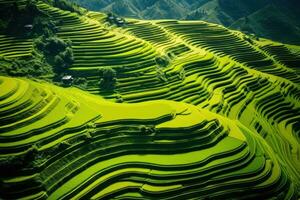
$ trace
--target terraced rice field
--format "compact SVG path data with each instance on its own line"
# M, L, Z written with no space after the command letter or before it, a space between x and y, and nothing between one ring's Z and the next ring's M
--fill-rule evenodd
M128 19L125 27L116 27L105 23L105 14L89 12L83 16L56 8L39 1L38 7L52 19L62 21L58 27L58 36L72 41L75 61L69 71L74 77L85 77L88 83L86 91L75 88L61 88L42 81L0 76L0 157L1 161L0 180L0 199L298 199L300 191L300 96L299 55L292 52L283 44L250 40L243 34L220 26L200 21L186 21L164 20L148 21ZM14 38L8 35L0 35L0 56L15 58L32 54L32 39ZM100 69L109 65L117 71L117 86L110 94L99 89ZM154 59L159 57L165 57L169 62L167 66L159 66ZM9 3L1 0L0 4Z
M261 197L270 197L281 194L287 197L292 197L296 191L287 171L282 169L278 157L270 147L261 137L236 120L231 120L209 111L192 105L173 101L159 100L133 104L122 104L112 103L74 88L70 89L62 89L47 83L30 81L23 79L1 77L1 121L5 123L0 126L1 133L0 144L1 156L10 156L23 154L28 155L34 148L37 152L34 156L34 167L28 164L13 177L7 172L1 172L3 186L8 190L2 190L2 198L57 199L81 198L85 199L118 198L159 198L163 199L178 198L183 199L197 197L204 197L217 198L224 197L233 198L243 194L244 198ZM41 178L41 182L35 181ZM19 188L16 192L15 187Z
M11 58L22 57L31 56L31 54L33 47L32 41L31 39L27 39L12 37L4 35L0 35L0 56L3 57Z

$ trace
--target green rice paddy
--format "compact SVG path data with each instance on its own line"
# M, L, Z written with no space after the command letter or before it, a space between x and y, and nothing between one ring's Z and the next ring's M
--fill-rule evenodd
M200 21L148 20L127 19L127 25L123 27L112 26L105 22L105 14L89 12L82 16L55 8L39 1L38 8L48 14L51 19L61 21L57 35L62 39L71 39L75 60L68 72L75 77L87 78L86 92L74 87L62 88L44 81L13 77L0 76L0 151L1 167L0 178L0 199L192 199L299 199L300 177L300 85L299 67L300 55L291 51L288 46L270 41L250 39L242 33L230 30L221 26ZM16 38L6 35L0 35L0 57L15 58L32 55L32 39ZM109 93L99 89L100 69L109 66L117 71L117 83L114 91ZM20 158L15 163L17 170L12 174L9 169L11 158ZM159 66L154 59L158 57L163 57L168 60L167 66ZM124 103L117 103L121 97ZM0 0L0 4L10 2ZM163 77L158 77L158 70Z

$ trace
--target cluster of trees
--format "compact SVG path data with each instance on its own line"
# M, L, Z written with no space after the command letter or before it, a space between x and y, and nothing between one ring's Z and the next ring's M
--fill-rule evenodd
M74 59L71 41L67 40L65 41L59 38L55 35L48 36L44 35L34 40L34 50L32 55L30 56L15 59L11 59L3 57L0 57L0 74L14 76L38 77L44 77L48 78L53 77L58 77L66 71L70 66L73 62Z
M39 78L46 77L49 79L54 76L54 81L60 81L60 77L67 72L68 69L74 61L74 57L72 47L72 42L69 40L64 40L56 36L57 26L60 22L51 20L47 14L40 11L36 5L38 0L27 0L24 7L24 3L18 3L17 1L4 8L0 7L0 28L12 34L19 34L23 36L25 35L31 38L34 38L34 49L32 55L16 59L11 59L0 57L0 74L15 76L37 77ZM104 91L110 91L114 90L116 83L116 71L110 67L105 67L99 70L99 74L101 78L99 82L100 89ZM61 9L82 14L84 10L78 6L65 0L42 0L50 4ZM112 14L109 14L108 18L112 23L121 24L125 22L125 20ZM75 78L73 83L83 88L87 87L87 80L83 78Z
M57 74L60 74L66 71L73 62L74 59L72 47L72 44L70 40L65 41L59 38L55 35L53 35L49 37L44 36L37 38L34 43L37 50L42 56L42 60L43 60L48 64L53 67L53 71Z
M56 33L57 31L57 23L59 22L51 20L47 17L36 17L33 21L32 26L32 30L28 32L26 32L27 34L28 35L35 38L43 35L48 36L48 37Z
M44 64L41 60L34 57L29 57L21 59L8 59L1 57L0 60L0 74L14 76L25 76L30 78L33 77L49 77L53 76L53 72L51 66Z
M111 67L107 66L99 69L98 70L99 80L94 86L93 82L91 83L93 86L94 87L99 87L100 91L105 92L110 92L114 91L117 81L117 71ZM73 83L71 84L75 85L80 88L85 89L88 87L88 83L89 84L87 79L83 77L75 77ZM123 101L121 96L119 96L118 98L117 96L117 101L121 102Z
M70 41L64 41L56 36L57 28L57 21L51 20L47 14L39 10L37 6L37 0L28 0L24 3L18 3L16 0L13 4L8 4L0 8L0 27L7 35L22 35L22 37L26 36L32 38L38 38L34 40L34 50L31 56L24 57L16 59L0 58L0 73L15 76L25 76L30 77L53 76L54 72L59 73L68 68L73 61L73 53Z
M99 82L100 89L104 90L105 91L109 91L114 90L116 83L117 79L116 78L117 73L116 72L113 68L109 67L106 67L99 69L99 73L100 77L102 77Z

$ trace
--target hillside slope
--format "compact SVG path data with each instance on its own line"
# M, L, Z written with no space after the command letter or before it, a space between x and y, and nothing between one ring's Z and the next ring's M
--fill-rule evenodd
M162 199L202 197L217 198L237 198L242 193L244 198L268 198L280 195L291 198L296 195L291 175L283 169L276 154L264 140L237 121L230 120L208 111L188 104L169 101L153 101L135 104L118 104L109 102L76 89L63 89L53 85L20 79L0 77L1 100L0 105L1 127L0 148L2 161L7 158L5 165L1 164L1 198L8 199L26 198L31 199L71 199L75 198L92 199L125 198L150 199L158 197Z
M300 104L299 47L286 45L266 40L257 40L237 31L233 31L222 26L201 21L156 20L141 20L127 19L124 27L108 22L106 14L90 11L82 15L60 9L39 1L36 6L54 22L59 22L55 28L57 37L64 40L70 39L75 61L65 73L84 83L79 85L85 92L75 88L61 88L45 82L4 76L0 77L0 175L0 198L5 199L25 198L30 199L69 199L74 198L91 199L191 199L195 197L223 199L241 198L248 199L298 199L300 185L299 156ZM17 36L0 32L0 67L8 71L14 70L14 66L6 67L4 61L16 59L25 61L34 54L34 37ZM102 89L103 71L109 67L115 70L116 85L110 90ZM13 1L0 1L5 6Z
M298 11L300 5L299 1L295 0L286 1L282 0L196 0L155 0L151 1L135 0L105 0L107 1L91 0L86 1L72 0L80 5L87 7L89 9L97 11L112 12L124 17L129 17L145 19L176 19L203 20L209 22L221 24L228 27L253 33L260 37L270 38L274 40L292 44L300 44L300 15Z

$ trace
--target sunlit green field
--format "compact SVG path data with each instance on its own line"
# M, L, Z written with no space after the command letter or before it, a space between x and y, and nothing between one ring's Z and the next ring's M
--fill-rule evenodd
M119 27L108 24L103 13L89 12L82 15L59 9L39 1L37 6L52 19L61 21L57 34L61 39L71 39L75 59L67 73L77 78L85 78L86 86L82 88L72 87L61 87L43 80L18 77L0 76L0 199L209 199L299 199L300 177L300 78L299 74L300 60L298 46L286 45L263 39L257 40L240 32L230 30L222 26L201 21L147 20L128 19L125 26ZM0 56L4 58L21 58L33 54L33 38L14 37L6 34L0 34ZM109 92L101 90L98 83L101 77L98 70L109 66L117 72L115 89ZM158 64L157 57L165 60L167 64ZM0 5L10 1L0 1Z

